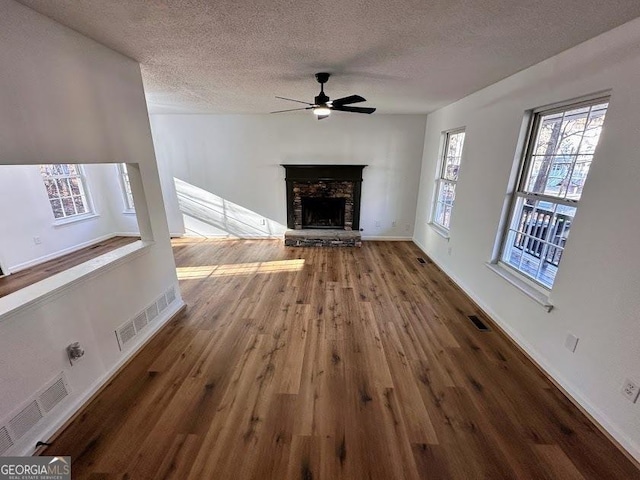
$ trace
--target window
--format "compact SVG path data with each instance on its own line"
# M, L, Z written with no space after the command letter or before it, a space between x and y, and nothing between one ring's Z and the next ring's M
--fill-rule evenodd
M608 105L608 99L602 99L534 113L531 131L528 141L517 189L514 195L510 219L501 250L501 261L545 288L550 290L553 285L570 230L602 129Z
M117 165L118 169L123 196L125 208L125 212L130 213L134 212L135 210L133 197L131 189L129 177L126 165L123 163Z
M80 165L70 164L53 164L51 165L40 165L40 171L42 175L47 193L53 212L55 219L63 219L76 216L90 214L92 209L89 202L82 169Z
M458 178L463 147L465 136L465 131L461 129L445 133L445 140L439 176L436 187L437 195L436 201L434 206L433 223L449 231L451 214L455 197L455 191Z

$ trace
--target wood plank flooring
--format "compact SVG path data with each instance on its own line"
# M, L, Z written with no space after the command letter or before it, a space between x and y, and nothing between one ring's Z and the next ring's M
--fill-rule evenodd
M57 258L4 277L0 278L0 298L59 273L63 271L133 242L139 240L139 238L118 236L94 244L90 246L77 251Z
M365 242L362 248L286 248L281 241L210 241L183 239L173 243L187 311L169 323L56 440L46 455L72 455L74 478L103 479L355 479L640 479L640 472L505 338L497 331L479 332L466 317L472 313L490 323L475 306L433 263L419 264L420 250L410 242Z

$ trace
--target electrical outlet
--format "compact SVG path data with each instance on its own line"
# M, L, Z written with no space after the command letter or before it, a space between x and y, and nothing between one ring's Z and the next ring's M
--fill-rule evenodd
M638 384L628 379L626 379L621 392L627 399L633 403L637 401L640 390Z
M573 353L576 350L579 339L579 338L571 334L568 334L565 340L564 344L567 349Z
M41 238L38 236L34 236L33 239L34 244L39 245L41 244Z
M375 220L375 227L379 228L381 227L381 223L378 219L376 222Z
M452 247L448 247L447 252L448 255L450 256L452 253Z
M263 217L261 220L261 225L266 225L266 221Z
M411 227L410 228L410 224L406 224L405 227L405 231L408 232L409 232Z
M393 221L392 223L392 227L396 227L396 221Z

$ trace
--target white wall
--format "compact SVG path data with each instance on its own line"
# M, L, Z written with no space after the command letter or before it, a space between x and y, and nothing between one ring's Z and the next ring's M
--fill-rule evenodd
M640 120L640 50L640 20L636 20L515 75L428 116L414 240L483 307L546 370L636 457L640 460L640 403L632 404L619 393L625 377L640 382L640 258L637 254L640 235L638 208L640 201L640 136L637 131ZM517 144L526 110L610 89L611 100L599 146L571 232L551 296L555 308L549 313L485 266L491 257L515 159L519 160ZM466 138L449 243L428 226L442 130L466 126ZM581 339L574 354L564 348L563 343L569 331Z
M65 371L73 394L18 443L12 453L30 453L36 440L43 439L73 412L145 339L144 334L128 352L120 352L114 337L114 328L134 316L177 282L159 177L155 160L140 70L137 63L11 0L0 0L0 164L9 165L73 162L89 164L126 162L132 164L131 179L143 239L155 242L122 262L103 269L17 311L3 313L7 304L28 289L0 298L0 422L17 412L26 400L57 374ZM65 354L65 348L71 341L80 341L87 351L81 362L71 368ZM171 313L168 309L156 323L156 328L165 322Z
M264 236L281 234L286 227L286 195L283 164L367 164L363 172L361 222L364 237L412 238L426 117L418 115L375 115L335 114L321 122L308 112L304 114L260 115L151 115L151 122L156 152L160 166L170 168L170 174L194 187L192 194L201 197L198 205L213 205L212 210L224 209L241 215L241 220L231 219L231 233L240 236ZM186 218L187 228L202 229L209 234L225 234L224 218L213 212L208 231L206 221L198 223Z
M5 270L12 273L114 235L125 234L135 235L139 232L135 215L124 213L124 202L116 165L93 164L84 167L85 177L95 216L70 223L56 224L38 166L32 165L0 165L0 204L8 207L0 209L0 260ZM39 245L34 242L35 236L40 239Z

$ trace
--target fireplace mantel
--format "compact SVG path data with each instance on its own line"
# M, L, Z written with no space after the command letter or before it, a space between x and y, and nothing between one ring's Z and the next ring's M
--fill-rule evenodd
M287 201L287 222L288 228L298 230L302 229L300 202L301 191L312 192L317 189L334 195L347 198L347 219L345 223L345 230L359 230L362 172L366 165L336 165L282 164L286 171Z

